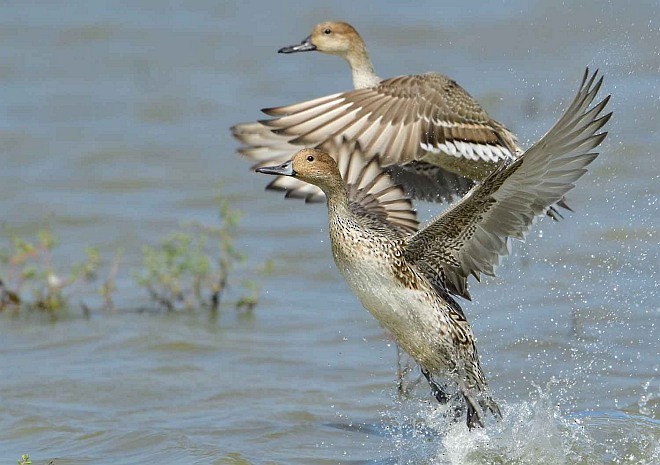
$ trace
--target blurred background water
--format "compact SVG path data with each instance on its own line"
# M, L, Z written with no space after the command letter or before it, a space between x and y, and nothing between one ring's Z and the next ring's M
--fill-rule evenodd
M11 463L27 452L35 463L75 464L194 463L461 463L660 463L658 239L660 178L656 150L660 142L660 5L656 2L549 1L379 2L85 1L56 2L0 1L0 209L3 247L11 233L29 235L48 223L60 241L52 260L65 266L83 259L85 245L97 246L105 258L124 249L115 298L119 311L83 316L77 305L59 320L3 314L0 321L0 462ZM505 421L485 431L469 435L462 425L443 425L423 385L410 400L398 400L395 387L395 349L374 319L362 309L335 269L328 246L325 209L262 191L268 180L251 172L237 155L227 127L262 117L258 109L295 102L351 88L350 72L340 59L319 54L278 56L277 48L301 41L316 23L329 18L351 21L365 38L380 77L435 70L454 78L528 146L549 128L574 93L585 66L602 69L614 114L602 153L569 197L575 212L556 225L544 218L499 269L499 277L472 285L473 301L463 306L473 326L494 395L504 405ZM130 276L141 263L140 250L183 222L217 223L217 183L233 207L243 211L236 247L249 257L239 276L269 258L274 262L272 274L259 278L262 296L251 318L224 307L217 319L203 311L169 314L135 311L149 304L148 296ZM420 204L421 215L426 219L443 207Z

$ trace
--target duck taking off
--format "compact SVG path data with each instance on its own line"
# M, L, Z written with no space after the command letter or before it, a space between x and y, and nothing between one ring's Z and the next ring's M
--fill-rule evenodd
M354 28L347 23L330 21L318 24L302 44L281 48L279 53L293 53L314 50L343 57L351 67L355 90L331 95L296 104L262 110L273 118L253 123L240 123L231 128L233 135L245 145L237 150L261 166L284 162L302 146L323 148L323 144L334 138L342 138L359 143L367 160L379 155L380 163L411 197L431 201L449 201L466 193L475 182L483 180L502 163L510 163L522 153L516 138L505 126L491 118L473 98L456 82L441 74L406 75L381 81L376 75L363 40ZM321 189L313 186L311 201L324 197ZM556 219L560 216L553 207L548 213ZM288 184L297 184L299 180L291 180ZM560 198L559 204L568 209Z
M454 296L468 297L467 280L469 276L493 275L501 256L509 253L509 237L522 239L531 227L535 217L541 215L571 189L597 155L593 150L603 141L607 133L597 133L610 118L611 113L600 117L609 97L590 108L602 82L587 71L575 99L552 129L513 163L501 166L460 200L420 230L409 200L404 193L381 168L378 159L347 156L358 152L339 149L334 157L319 149L305 148L296 153L291 160L276 166L258 168L257 172L292 178L318 186L326 195L329 218L329 232L335 261L340 271L365 308L377 318L393 335L396 341L420 366L439 402L448 400L435 380L443 377L455 383L467 403L467 427L484 426L484 410L500 416L498 407L489 394L470 326Z

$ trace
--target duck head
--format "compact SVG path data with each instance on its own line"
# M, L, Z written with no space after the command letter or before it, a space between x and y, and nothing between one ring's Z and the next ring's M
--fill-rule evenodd
M362 39L355 29L349 24L344 22L328 21L319 24L315 26L311 34L299 44L282 48L277 52L282 53L292 53L315 50L326 53L340 56L346 58L357 49L364 48L364 43Z
M319 187L327 194L334 189L339 188L343 189L343 181L337 164L333 158L326 152L321 150L309 148L306 148L299 151L288 161L280 165L256 168L256 172L267 174L285 176L291 176Z

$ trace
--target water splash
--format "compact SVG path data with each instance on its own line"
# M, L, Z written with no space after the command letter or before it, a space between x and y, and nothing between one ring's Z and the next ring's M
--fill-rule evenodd
M386 463L409 464L418 463L469 465L496 464L565 465L576 464L623 464L648 465L657 464L660 457L660 421L640 415L629 415L620 411L606 412L584 412L568 414L562 412L552 394L539 389L526 400L501 404L503 418L501 422L490 421L486 429L469 431L463 422L453 423L449 420L448 408L432 406L423 401L405 401L398 404L394 410L386 413L392 423L386 427L388 434L388 447L398 451L398 456L390 458Z

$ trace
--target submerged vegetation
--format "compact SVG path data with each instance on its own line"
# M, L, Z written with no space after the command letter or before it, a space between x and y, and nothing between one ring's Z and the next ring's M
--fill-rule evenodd
M226 201L220 201L220 226L207 226L195 223L164 237L156 247L148 246L143 247L143 262L142 269L134 273L135 281L146 289L153 302L161 308L170 311L199 308L217 311L228 285L230 273L247 258L235 248L234 239L237 230L240 214L237 210L231 209ZM246 292L235 304L238 310L252 311L258 301L259 288L255 282L249 281L243 284Z
M156 245L142 246L142 263L140 268L132 271L131 275L135 283L146 290L152 307L167 311L177 311L201 309L217 312L231 282L233 273L247 258L236 249L234 240L238 230L240 212L231 208L226 201L220 200L220 225L209 226L196 223L182 226L160 239ZM118 276L124 271L121 267L123 251L118 249L109 260L103 260L98 248L85 247L85 260L68 267L56 266L52 255L59 243L49 227L38 231L33 239L9 232L9 245L0 249L0 311L17 312L35 310L56 314L70 308L73 302L79 303L84 313L89 314L94 308L81 299L101 300L101 310L114 310ZM258 303L260 290L256 281L246 280L239 285L238 297L230 304L242 312L251 312ZM101 265L108 268L107 276L98 284ZM258 272L267 271L267 265Z
M68 296L75 291L76 287L90 283L96 279L100 261L100 255L97 249L90 247L85 249L86 260L67 269L57 269L52 260L52 252L58 244L50 228L38 230L36 240L28 240L16 235L11 235L11 246L0 254L0 262L6 270L6 278L0 279L0 310L26 308L54 312L61 310L68 305Z

